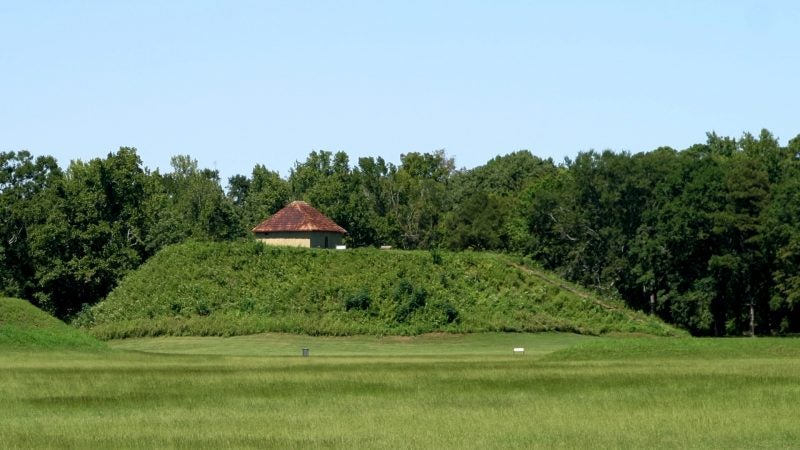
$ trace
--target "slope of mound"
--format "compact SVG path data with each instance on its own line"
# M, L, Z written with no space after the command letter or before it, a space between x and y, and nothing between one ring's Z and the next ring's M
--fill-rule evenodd
M437 253L360 249L341 251L269 247L256 242L222 243L191 242L167 247L130 275L102 302L80 318L80 323L102 338L160 335L237 335L271 331L311 334L343 335L356 334L388 335L432 332L533 331L566 331L587 334L629 332L668 335L680 332L656 319L626 309L620 304L560 286L516 264L509 256L486 253Z
M13 298L0 298L0 346L6 347L10 346L28 348L32 347L43 348L101 348L106 346L94 338L75 328L69 326L32 305L24 300Z

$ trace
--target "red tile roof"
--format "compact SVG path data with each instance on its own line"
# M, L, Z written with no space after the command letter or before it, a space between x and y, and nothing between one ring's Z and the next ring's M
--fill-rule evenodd
M305 202L301 201L294 201L251 230L260 233L295 231L320 231L347 234L346 230L341 227L317 210Z

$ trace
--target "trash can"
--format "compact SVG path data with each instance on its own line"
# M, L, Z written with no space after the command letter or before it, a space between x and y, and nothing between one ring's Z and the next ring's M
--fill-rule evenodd
M309 348L304 348L306 347L302 348L302 356L304 357L308 357L309 355Z

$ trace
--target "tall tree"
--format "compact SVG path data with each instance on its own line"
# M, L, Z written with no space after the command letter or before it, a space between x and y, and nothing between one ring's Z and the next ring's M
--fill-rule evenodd
M769 206L764 212L764 226L774 266L772 276L773 287L770 297L770 307L772 319L772 328L781 333L797 332L800 328L800 226L800 154L800 134L790 141L784 152L780 181L774 185L772 200Z
M447 210L446 195L450 178L455 169L454 160L446 156L444 150L438 150L432 153L410 153L401 155L401 164L395 173L391 184L393 192L392 197L391 212L402 233L402 244L404 248L430 248L439 245L441 237L439 233L439 224L442 212Z
M30 255L29 230L38 219L35 213L41 195L60 179L63 175L54 158L47 156L34 157L27 151L0 153L0 292L4 295L31 298L36 289L34 275L36 270Z
M240 237L246 235L230 199L225 194L220 185L219 176L217 170L199 169L196 161L186 154L171 158L172 171L161 178L167 203L161 207L174 210L176 215L181 218L180 235L184 238L190 237L198 239L225 240ZM174 223L168 215L169 222Z
M239 219L247 232L265 218L275 213L289 202L291 197L289 182L281 178L277 172L271 171L262 165L256 165L253 169L250 179L239 174L230 178L228 186L228 197L239 213Z
M116 153L109 153L105 159L94 159L89 162L73 161L63 177L41 196L36 205L39 220L30 229L31 259L36 267L35 278L38 290L33 296L40 305L62 317L73 315L86 303L94 303L105 296L122 276L142 261L141 251L143 186L146 175L133 148L122 148Z

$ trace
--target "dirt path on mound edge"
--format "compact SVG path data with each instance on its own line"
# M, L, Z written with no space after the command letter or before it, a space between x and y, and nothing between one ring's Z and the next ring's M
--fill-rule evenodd
M515 263L508 263L512 266L526 273L534 276L548 283L549 284L565 290L576 295L581 298L592 302L608 310L619 310L619 308L609 305L590 295L584 292L582 292L572 287L552 279L543 273Z

